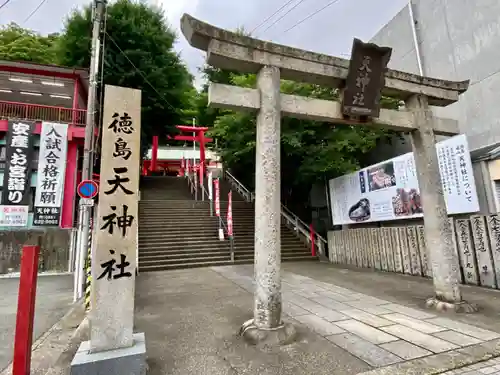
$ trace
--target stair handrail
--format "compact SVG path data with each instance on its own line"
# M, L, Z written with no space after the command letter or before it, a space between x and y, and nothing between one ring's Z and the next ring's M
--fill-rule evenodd
M219 221L222 227L223 232L226 233L228 238L229 238L230 244L230 252L231 260L234 264L235 259L234 256L234 233L230 238L227 224L224 220L222 214L222 212L220 212L219 219Z
M252 202L254 199L254 194L249 190L237 179L227 170L224 170L224 172L227 177L227 179L237 192L244 197L247 202Z
M325 255L324 249L327 247L327 240L315 231L311 232L310 226L308 225L282 203L281 204L281 214L286 221L288 226L292 226L297 236L303 236L306 241L312 246L314 246L319 254ZM247 202L253 202L254 200L255 194L248 189L227 170L225 170L225 175L232 186L244 197ZM314 244L311 244L311 240L313 240Z

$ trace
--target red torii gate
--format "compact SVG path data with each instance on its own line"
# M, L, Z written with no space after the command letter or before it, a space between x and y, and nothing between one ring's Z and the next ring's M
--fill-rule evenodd
M203 173L203 168L205 165L206 156L205 155L205 143L214 141L212 140L214 139L205 137L205 133L210 128L206 127L199 127L183 125L176 125L176 128L182 132L186 132L195 133L195 135L184 135L168 136L168 139L183 141L194 141L199 143L200 151L200 164ZM143 164L145 174L148 174L148 172L152 172L157 170L158 164L158 160L159 136L153 136L152 145L152 153L150 161L145 160Z

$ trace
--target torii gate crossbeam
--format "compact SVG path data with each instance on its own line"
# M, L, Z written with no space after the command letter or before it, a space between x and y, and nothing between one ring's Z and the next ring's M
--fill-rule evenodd
M195 135L182 135L168 136L168 139L184 141L190 141L199 142L200 146L200 164L204 165L206 160L205 147L206 142L213 142L212 138L205 137L205 132L210 129L207 127L199 127L183 125L176 125L176 128L182 132L186 132L195 133ZM149 170L154 172L157 168L157 162L159 143L159 136L153 136L152 145L152 150L151 161Z

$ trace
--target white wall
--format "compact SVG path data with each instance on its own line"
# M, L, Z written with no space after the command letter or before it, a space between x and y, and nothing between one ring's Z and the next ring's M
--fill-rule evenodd
M414 13L417 23L417 31L425 76L453 80L471 80L469 91L461 96L460 101L444 109L440 108L435 111L438 116L454 118L460 121L460 130L468 136L469 146L471 150L500 141L500 107L498 100L500 89L500 0L414 0ZM371 39L376 44L393 47L393 52L389 67L418 74L417 60L414 47L408 7L405 7Z
M179 147L160 147L158 151L158 160L180 160L184 157L186 159L199 159L199 150L197 147L194 151L192 147L189 148ZM216 152L206 149L206 159L215 160L218 156ZM150 149L147 154L147 159L151 159L152 150Z

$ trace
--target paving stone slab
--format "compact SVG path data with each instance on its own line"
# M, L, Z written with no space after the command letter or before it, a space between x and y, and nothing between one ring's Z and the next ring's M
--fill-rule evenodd
M488 342L433 355L402 362L368 371L358 374L359 375L431 375L442 374L452 370L465 368L472 365L484 362L493 358L500 356L500 340L496 339Z
M450 329L466 335L474 337L481 340L486 341L495 339L500 338L500 334L492 331L487 330L474 326L456 321L447 318L437 317L437 318L426 320L430 323Z
M439 332L432 335L460 346L467 346L481 343L482 341L476 338L451 330L446 330L448 331Z
M447 330L447 328L431 324L425 321L409 317L403 314L395 313L391 313L393 314L381 315L381 318L388 320L401 325L411 328L423 333L430 334Z
M398 340L397 338L378 329L372 327L359 321L355 320L346 320L344 321L340 321L336 323L339 327L353 334L374 344L380 344Z
M289 316L294 317L294 316L311 314L310 313L310 312L292 303L288 302L284 302L283 305L283 312Z
M351 307L348 305L344 303L335 301L330 298L326 297L319 297L317 298L313 298L311 299L312 301L320 304L333 310L341 311L342 310L350 309Z
M294 319L305 325L319 334L325 336L346 332L343 329L333 323L327 321L315 315L311 314L309 315L304 315L296 316Z
M419 310L402 305L393 303L391 304L383 305L384 308L390 310L394 312L399 313L418 319L429 319L435 317L436 317L436 315Z
M404 359L407 360L418 358L434 354L429 351L417 346L410 343L402 340L401 340L391 342L382 344L381 343L380 347L391 352Z
M364 309L376 307L384 307L384 308L390 303L386 302L384 303L386 304L378 304L373 301L366 299L361 299L363 300L345 302L345 304L358 309Z
M378 346L355 335L347 333L335 335L325 337L330 341L371 365L375 367L385 366L402 361L402 359L394 354Z
M359 299L355 296L348 296L331 291L321 291L317 293L318 295L313 297L326 297L330 298L335 301L342 302L352 301L356 301Z
M350 309L348 310L341 310L341 313L371 326L376 327L380 327L394 324L394 322L358 309Z
M361 308L359 309L361 310L374 315L379 315L388 314L392 312L392 311L387 309L382 306L373 306L375 307Z
M414 344L436 353L442 352L454 349L458 347L457 345L451 343L435 337L422 333L410 328L406 327L402 325L392 325L394 326L381 327L381 331L382 330L392 335L400 338Z

